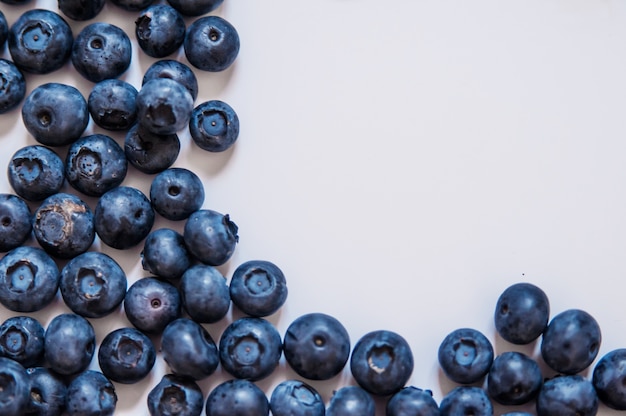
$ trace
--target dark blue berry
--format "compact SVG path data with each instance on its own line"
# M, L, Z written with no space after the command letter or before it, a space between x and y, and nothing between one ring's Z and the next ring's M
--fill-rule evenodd
M196 382L186 377L181 377L171 374L165 374L159 382L149 393L147 399L147 404L149 412L151 416L200 416L204 404L204 400L202 391Z
M113 4L114 4L123 9L129 11L140 11L150 6L155 0L111 0Z
M149 7L143 10L135 22L135 32L139 47L148 55L155 58L162 58L176 52L182 45L184 40L186 27L185 22L179 12L171 6L164 4L157 4Z
M103 374L110 380L124 384L133 384L145 378L151 372L156 360L156 350L154 345L149 337L135 328L123 327L112 331L107 334L102 341L99 347L98 354L98 363Z
M213 11L219 7L223 2L223 0L168 0L169 4L176 9L181 13L187 16L198 16L209 13Z
M486 336L481 332L472 328L459 328L448 334L440 344L438 352L438 360L442 370L446 376L457 383L466 384L474 383L486 376L492 364L494 357L494 352L492 344Z
M65 169L63 161L58 154L48 147L40 145L30 145L18 149L13 155L8 165L7 174L9 182L16 194L29 201L40 201L59 192L63 187L65 179Z
M234 252L238 239L238 228L236 224L231 221L228 214L222 214L216 211L207 209L201 209L191 214L185 223L183 235L185 242L190 253L203 263L214 266L218 266L227 262Z
M234 144L238 137L239 133L239 119L233 108L225 102L218 100L211 100L202 103L194 108L189 121L189 128L190 134L193 140L201 149L213 152L221 152L227 150Z
M9 358L20 363L25 368L41 364L44 354L44 342L45 330L38 320L29 316L15 316L7 319L0 326L0 356Z
M214 323L225 317L229 309L231 301L229 293L229 289L224 276L215 267L206 265L194 265L185 271L181 278L179 288L183 306L188 315L195 321L201 323Z
M127 82L117 79L111 78L96 83L89 94L87 102L89 112L95 124L105 129L115 131L125 131L131 128L136 121L137 116L136 109L136 97L138 93L137 89L132 85Z
M125 137L124 146L125 155L129 163L141 172L148 174L153 174L158 173L170 167L176 160L180 151L180 141L177 134L171 134L161 135L152 133L143 128L138 124L135 125L129 129Z
M183 45L185 54L190 64L196 68L204 71L217 72L227 69L235 60L239 52L240 46L240 41L238 33L234 26L226 20L218 16L211 15L198 18L188 27Z
M485 390L479 387L471 386L458 386L445 395L440 403L440 412L441 416L462 416L466 415L479 416L494 416L494 411L493 406Z
M46 367L31 367L26 370L30 386L30 400L27 406L24 414L27 416L61 416L65 407L65 402L67 394L67 386L60 376Z
M22 73L14 63L5 59L0 59L0 114L6 113L17 107L22 101L26 95L26 81Z
M8 22L5 15L1 10L0 13L0 49L3 50L6 42L8 38L9 27Z
M496 306L494 314L495 327L502 338L514 344L527 344L537 339L547 327L550 312L549 301L545 292L535 285L528 283L518 283L508 287L499 297Z
M32 229L31 212L29 207L25 201L20 197L12 194L0 194L0 252L7 252L18 247L27 241L31 234Z
M93 357L96 343L94 328L88 320L79 315L71 313L64 313L54 317L47 326L45 334L45 359L51 369L60 374L65 375L72 375L77 374L87 369Z
M102 10L105 4L105 0L92 0L88 1L80 0L57 0L59 10L66 16L71 19L77 21L86 21L95 18Z
M518 405L527 403L534 399L541 387L543 382L543 376L540 368L536 361L521 352L517 352L507 351L497 356L494 360L487 378L487 390L490 397L495 401L501 404L508 405Z
M155 176L151 184L150 191L150 198L152 205L156 212L167 219L175 221L187 219L192 213L200 209L203 205L205 196L203 183L198 176L190 170L183 168L169 168L161 172Z
M292 416L296 415L303 416L325 416L325 408L323 400L321 396L315 388L299 380L290 380L281 381L273 390L270 397L270 408L273 416Z
M375 416L375 403L371 395L358 386L345 386L334 392L331 398L328 406L326 410L326 416Z
M156 334L161 333L168 324L181 316L181 302L178 290L171 284L152 277L146 277L138 280L129 287L125 296L124 303L124 311L130 323L143 332Z
M110 416L114 415L118 398L117 397L114 386L108 378L98 371L92 370L86 370L75 377L69 384L67 389L66 410L68 416L85 416L89 415L106 416Z
M197 380L203 379L214 373L219 363L219 355L217 347L214 341L208 332L204 327L190 319L184 318L180 318L173 321L166 326L162 334L161 341L161 350L163 358L170 368L173 374Z
M440 412L439 407L434 399L431 390L423 390L413 386L409 386L402 389L390 397L386 405L386 416L393 416L418 415L423 416L439 416Z
M182 84L188 90L194 102L196 100L198 93L198 81L192 69L187 65L179 61L171 59L162 59L153 63L145 72L142 81L142 85L153 79L160 78L170 78Z
M162 228L151 231L145 239L143 251L140 253L143 269L159 277L171 280L175 280L180 279L183 274L191 265L191 259L184 242L183 236L173 229L167 228Z
M21 415L28 404L30 396L30 383L25 368L17 362L5 357L0 357L0 414L10 416L17 415Z
M232 301L241 311L251 316L261 317L270 315L276 312L285 302L288 295L288 291L284 274L280 268L272 262L264 260L250 260L239 265L235 270L231 279L229 288Z
M245 380L239 380L235 379L226 381L216 386L208 396L206 404L206 416L265 416L269 415L269 402L264 392L252 382Z
M592 383L600 400L609 407L618 410L626 410L626 348L619 348L610 351L603 356L597 363L594 368L592 378Z
M187 127L193 108L193 99L188 90L181 83L169 78L155 78L143 84L137 95L136 101L138 122L145 129L152 133L162 135L173 134Z
M537 416L558 416L562 415L593 416L597 414L599 403L598 397L591 381L579 375L565 375L556 377L546 381L541 388L536 400L536 406Z

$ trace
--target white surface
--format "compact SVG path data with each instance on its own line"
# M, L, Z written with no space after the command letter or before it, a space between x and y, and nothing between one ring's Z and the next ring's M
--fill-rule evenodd
M510 284L525 280L541 286L550 298L553 315L568 308L584 308L598 320L604 332L600 355L626 344L623 280L626 274L626 163L626 5L619 1L548 0L517 2L490 1L330 0L299 2L291 0L227 0L216 12L238 28L242 48L234 66L220 74L196 72L201 85L197 102L219 98L231 104L241 119L241 134L235 147L221 155L202 152L191 143L187 131L179 133L184 146L175 165L190 168L205 180L207 207L230 215L240 228L240 242L232 259L220 269L228 278L237 265L249 259L272 260L285 272L290 292L285 308L270 318L282 334L293 318L316 310L334 315L348 328L354 344L360 336L374 329L393 329L410 341L416 366L409 384L433 390L437 402L454 386L439 373L436 354L439 343L453 329L467 325L485 331L500 352L515 348L497 338L491 318L497 297ZM125 29L134 43L133 68L121 77L139 88L143 71L154 61L138 49L133 32L135 15L108 4L96 20L110 21ZM144 415L146 395L167 369L160 356L153 374L133 387L118 385L118 415ZM18 110L0 117L1 167L18 147L36 142L25 132ZM50 79L74 84L87 96L92 85L68 66L48 76L27 75L28 91ZM124 252L103 248L123 265L131 283L142 275L138 248ZM327 402L335 388L354 383L347 371L328 382L312 382ZM109 330L129 324L121 313L93 321L100 341ZM24 9L37 6L57 8L53 0L34 0L26 7L0 6L11 24ZM268 394L282 379L296 375L283 364L277 374L258 383ZM150 178L132 169L124 183L148 191ZM220 371L200 383L205 394L228 377ZM65 307L59 303L33 315L45 323ZM216 340L229 320L207 327ZM156 226L182 227L159 218ZM70 22L76 33L89 22ZM0 190L10 191L6 178L1 177ZM601 415L620 414L601 407ZM90 124L88 132L106 132ZM379 400L379 415L383 414L384 400ZM107 133L121 141L124 135ZM3 319L13 314L2 310Z

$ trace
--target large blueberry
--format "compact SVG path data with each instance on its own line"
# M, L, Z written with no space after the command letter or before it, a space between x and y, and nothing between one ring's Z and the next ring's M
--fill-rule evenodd
M619 348L610 351L603 356L597 363L594 368L592 378L592 382L600 400L609 407L619 410L626 410L626 374L626 348Z
M453 389L444 396L440 403L440 415L445 416L469 415L476 416L494 416L494 411L493 406L485 390L479 387L471 386L460 386ZM556 414L551 415L556 416Z
M90 81L97 82L111 78L117 78L129 68L131 60L132 48L128 35L119 27L110 23L102 22L94 22L84 27L77 35L72 48L71 61L77 72Z
M148 174L153 174L158 173L170 167L176 160L179 154L181 145L180 140L177 134L168 134L164 135L156 134L150 132L137 123L130 128L125 136L124 145L125 154L128 162L141 172Z
M45 146L39 145L30 145L18 149L13 155L8 165L7 174L9 182L16 194L29 201L40 201L59 192L63 186L65 179L65 171L64 164L60 156L51 149Z
M95 124L105 129L114 131L127 130L136 122L136 97L138 93L137 89L129 83L121 80L112 78L103 80L95 84L90 93L87 102L89 111Z
M251 316L261 317L270 315L276 312L285 302L288 295L288 291L284 274L280 268L272 262L264 260L250 260L239 265L235 270L232 276L229 288L232 301L241 311Z
M94 328L89 321L79 315L71 313L64 313L54 317L47 326L44 340L45 358L50 368L56 372L63 375L72 375L77 374L87 369L93 357L96 345Z
M146 238L141 256L143 269L157 276L170 280L175 280L180 279L183 274L191 265L191 259L184 242L183 236L176 231L169 228L161 228L150 232Z
M496 329L502 338L514 344L527 344L538 338L546 328L548 323L550 310L548 297L542 289L530 283L517 283L506 288L498 299L494 314L494 320Z
M591 381L579 375L566 375L555 377L545 382L540 390L536 400L536 406L537 416L557 416L562 415L593 416L597 414L599 403L598 396Z
M371 395L358 386L344 386L334 392L330 399L329 404L326 410L326 416L375 416L375 403Z
M208 396L206 404L206 416L265 416L269 415L269 402L264 392L252 382L245 380L236 380L229 380L218 385L212 390Z
M193 141L202 149L212 152L221 152L230 148L235 142L239 135L239 119L234 109L228 104L219 100L210 100L200 104L193 109L189 123L189 131Z
M22 312L33 312L42 309L50 303L56 295L58 290L60 273L56 262L41 248L29 246L21 246L6 253L0 261L0 303L11 311Z
M124 303L124 311L130 323L143 332L156 334L161 333L168 324L181 316L181 304L180 295L177 289L171 284L152 277L146 277L138 280L129 287L125 296Z
M188 315L197 322L202 323L214 323L225 317L229 309L231 301L229 293L229 289L225 278L218 269L212 266L204 265L199 264L192 266L185 271L181 278L179 289L181 296L183 306Z
M23 411L29 403L30 387L29 380L24 367L17 362L5 357L0 357L0 414L10 416L17 415L21 415Z
M171 59L162 59L153 63L145 72L142 81L142 85L153 79L160 78L170 78L182 84L188 90L194 102L196 100L198 93L198 82L194 72L189 66L177 60Z
M449 333L440 344L438 351L438 360L442 370L446 376L457 383L466 384L470 384L478 381L486 376L492 364L494 357L494 352L492 344L486 336L481 332L472 328L458 328Z
M219 7L223 2L223 0L168 0L169 4L176 9L181 13L187 16L199 16L211 12Z
M387 402L386 407L386 416L393 416L418 415L423 416L440 416L440 410L430 390L423 390L412 386L408 386L393 394Z
M409 345L403 337L395 332L387 330L376 330L363 335L354 346L350 362L351 373L359 385L370 393L378 395L387 395L395 393L405 386L413 371L414 365L414 358Z
M238 33L234 26L226 20L218 16L212 15L198 18L188 27L183 45L185 54L191 65L201 70L213 72L218 72L227 69L235 60L239 52L240 46L240 41Z
M234 320L224 331L219 342L219 352L221 365L226 371L237 378L254 381L262 379L271 374L278 365L282 352L282 343L280 335L274 326L266 319L245 317Z
M44 342L45 330L38 320L29 316L15 316L7 319L0 326L0 356L9 358L18 362L25 367L29 367L37 365L42 362L44 354Z
M86 21L95 18L102 10L105 4L105 0L91 0L87 2L83 0L58 0L58 8L63 14L73 20L80 21Z
M66 410L68 416L110 416L114 415L118 398L117 397L113 383L105 376L101 372L93 370L86 370L75 377L69 384L67 389Z
M324 402L318 391L310 385L299 380L288 379L283 381L273 388L270 398L270 408L273 416L291 416L295 415L302 416L325 416L325 410Z
M543 376L540 368L537 362L525 354L519 352L507 351L497 356L494 360L487 378L487 390L490 397L498 403L506 405L518 405L527 403L534 399L542 385L543 381Z
M284 336L283 347L285 357L288 363L297 374L307 379L320 380L325 380L333 377L341 372L348 361L351 346L348 332L339 320L329 315L322 313L308 313L297 318L289 325Z
M47 74L60 68L69 60L73 42L72 30L65 20L56 12L43 9L32 9L24 12L11 26L9 31L8 46L13 61L17 67L26 72L38 74Z
M202 391L196 382L188 378L178 376L171 374L165 374L159 382L149 393L147 399L147 405L150 416L200 416L203 410L204 400Z
M149 7L143 10L135 22L135 32L139 46L148 55L155 58L162 58L175 52L182 46L184 40L186 27L185 22L179 12L171 6L164 4L157 4Z
M169 78L157 78L149 81L142 85L137 95L136 102L138 120L141 126L152 133L162 135L173 134L187 127L193 108L193 99L190 93L181 83Z
M145 378L151 372L156 360L156 350L154 345L149 337L135 328L123 327L112 331L107 334L102 341L99 347L98 354L98 363L103 374L110 380L124 384L133 384Z
M69 261L61 270L60 291L65 303L73 312L85 317L94 318L102 317L111 313L120 306L125 296L127 287L127 279L124 271L116 261L105 253L94 251L90 251L79 255Z
M547 365L557 372L565 374L576 374L587 368L591 364L598 354L601 342L601 331L598 323L588 312L578 309L570 309L560 313L553 317L543 335L541 343L541 355Z
M216 211L207 209L201 209L191 214L185 223L183 235L185 242L190 253L203 263L214 266L218 266L227 262L234 252L238 239L238 227L230 218L229 214L222 214Z
M64 146L70 144L78 139L86 129L89 119L89 114L86 100L78 89L70 85L56 82L50 82L38 86L28 95L22 107L22 119L27 130L39 143L50 146Z
M186 219L194 212L200 209L203 205L205 196L203 183L197 175L188 169L182 168L169 168L156 175L152 181L149 194L152 205L157 213L166 218L174 221Z
M30 400L24 413L25 416L61 416L65 407L65 402L67 394L67 387L62 377L47 367L31 367L26 370L30 386Z
M26 95L26 81L22 73L13 62L5 59L0 59L0 114L3 114L17 107L22 101Z
M25 200L16 195L5 193L0 193L0 252L7 252L18 247L24 243L29 239L32 230L31 211Z
M94 216L88 205L78 197L72 194L64 193L57 193L45 199L33 214L33 229L35 237L45 251L54 256L61 258L72 258L87 251L95 240Z

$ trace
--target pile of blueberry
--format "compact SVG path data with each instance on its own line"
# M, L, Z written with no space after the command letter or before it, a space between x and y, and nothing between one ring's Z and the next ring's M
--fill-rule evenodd
M239 34L227 20L211 14L224 0L172 0L156 5L153 0L111 0L114 6L136 13L136 40L143 53L158 60L146 70L140 89L118 78L131 66L132 44L127 33L108 22L89 23L75 37L66 19L81 21L96 19L106 0L58 0L58 10L28 9L10 26L0 10L0 46L7 44L12 60L0 59L0 113L14 113L20 105L24 127L39 144L22 147L11 158L6 172L14 194L0 194L0 272L0 304L16 314L0 324L0 415L114 415L117 401L116 389L139 382L152 371L159 353L170 371L149 392L147 406L150 415L246 415L374 416L377 400L384 400L389 416L438 415L493 415L493 401L504 406L535 405L537 415L596 415L600 401L612 408L626 411L626 349L613 350L599 360L590 379L582 375L597 357L601 341L600 327L593 317L583 310L570 309L551 318L548 296L530 282L512 285L502 293L495 306L494 323L501 338L514 345L531 345L540 339L541 362L553 373L547 377L537 360L521 352L509 351L496 356L489 338L473 328L454 329L440 344L438 359L443 374L457 385L438 404L430 391L407 385L414 368L414 357L406 340L394 331L378 330L365 334L352 346L348 331L335 317L322 313L308 313L293 320L282 337L267 317L277 312L287 300L287 282L279 266L265 260L249 260L237 266L229 281L217 269L230 259L238 242L238 228L228 215L204 208L204 185L189 169L172 167L182 147L177 133L186 128L197 147L214 153L228 150L239 136L239 119L231 105L215 99L195 105L198 94L196 71L221 72L234 63L239 51ZM37 86L26 96L26 74L49 74L69 64L94 87L86 99L75 86L52 82ZM125 272L113 257L94 249L94 240L120 251L144 244L139 260L149 275L129 284ZM337 390L327 403L306 380L324 381L339 375L348 366L355 383ZM90 319L104 317L122 309L131 326L114 329L98 343ZM269 397L254 383L274 373L282 357L300 378L280 381ZM31 314L47 307L59 294L71 312L54 316L45 329ZM153 176L149 195L123 183L130 163L137 171ZM216 342L204 326L224 320L232 304L246 316L230 321ZM231 377L204 396L197 382L213 375L220 366ZM101 129L125 134L123 146L107 134L83 135L91 119ZM156 216L184 223L183 231L154 227ZM182 48L190 65L166 58ZM3 4L21 6L30 0L1 0ZM100 371L87 369L96 355ZM512 411L509 416L530 414ZM186 27L185 18L196 19Z

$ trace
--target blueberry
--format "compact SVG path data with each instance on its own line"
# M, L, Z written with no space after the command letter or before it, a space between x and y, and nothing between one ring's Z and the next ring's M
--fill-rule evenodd
M143 269L159 277L171 280L175 280L180 279L183 274L191 265L191 259L184 242L183 236L173 229L167 228L160 228L149 233L145 241L143 250L141 253L141 258Z
M600 400L609 407L618 410L626 410L626 385L623 380L626 380L626 348L619 348L610 351L603 356L597 363L594 368L592 378L592 383Z
M23 367L29 367L37 365L42 362L44 354L44 340L45 332L43 327L37 319L29 316L15 316L7 319L0 326L0 356L9 358L20 363Z
M591 381L579 375L565 375L553 378L544 382L536 400L536 410L538 416L554 416L563 415L592 416L597 414L599 403L598 397Z
M225 102L218 100L211 100L202 103L194 108L189 123L189 128L190 134L193 140L201 149L213 152L221 152L227 150L234 144L238 137L239 133L239 120L237 115L233 108Z
M494 413L493 406L486 392L481 387L467 386L458 386L445 395L440 403L440 412L441 416L460 416L464 415L481 416L493 416Z
M95 240L94 216L88 205L78 197L72 194L64 193L57 193L45 199L33 214L33 229L35 237L44 250L53 256L66 259L74 257L87 251Z
M194 265L185 271L181 278L179 289L181 296L183 306L188 315L195 321L201 323L214 323L225 317L229 309L231 303L228 286L225 278L215 267L206 265Z
M334 392L331 398L328 406L326 410L326 416L375 416L375 403L371 395L361 388L357 386L345 386Z
M30 209L26 202L19 196L11 194L4 194L0 193L0 252L7 252L18 247L23 244L29 239L32 230L31 213Z
M38 74L47 74L59 69L69 60L73 42L73 33L66 21L57 13L50 10L38 9L32 9L24 12L11 26L9 30L8 45L12 60L19 69L26 72Z
M173 134L161 135L152 133L143 128L138 124L135 125L129 129L125 137L124 146L125 154L128 162L141 172L148 174L153 174L158 173L170 167L176 160L180 151L180 141L177 134Z
M171 374L165 374L158 384L149 392L147 400L148 409L151 416L200 416L204 405L204 400L202 391L195 381L188 378L178 376Z
M96 83L106 79L119 77L130 67L132 48L128 35L120 28L112 24L104 22L95 22L84 27L77 35L72 48L71 61L78 73L88 80Z
M269 402L264 392L252 382L245 380L235 380L226 381L216 386L208 396L206 404L206 416L265 416L269 415Z
M198 18L190 25L188 26L183 45L185 54L190 64L196 68L204 71L217 72L227 69L235 60L239 52L240 46L240 39L237 31L231 23L224 19L218 16L211 15Z
M17 362L5 357L0 357L0 414L5 415L21 415L23 411L29 403L30 385L26 371L22 365Z
M477 382L486 376L492 364L494 357L494 351L491 343L485 335L476 329L470 328L459 328L449 333L440 344L438 352L438 360L442 370L446 376L455 382L463 384L469 384Z
M86 21L95 18L102 10L105 4L105 0L93 0L86 2L83 0L57 0L59 10L66 16L75 21Z
M140 11L150 6L155 0L111 0L113 4L114 4L123 9L129 11Z
M123 270L117 262L105 253L95 251L91 251L79 255L69 261L61 270L60 291L66 305L75 313L85 317L98 318L108 315L117 309L121 304L125 296L127 287L127 279Z
M283 349L286 360L293 370L302 377L315 380L325 380L333 377L342 371L348 360L350 353L350 339L347 330L335 317L322 313L308 313L297 318L289 325L284 336Z
M114 386L108 378L98 371L92 370L86 370L75 377L69 384L67 389L66 410L68 416L110 416L114 415L117 402L117 397Z
M168 324L181 316L181 302L178 290L171 284L152 277L146 277L138 280L131 285L127 291L124 301L124 311L130 323L143 332L156 334L161 333Z
M50 146L63 146L68 145L77 140L86 129L89 119L89 114L86 100L78 89L70 85L54 82L39 85L27 96L22 109L22 119L27 130L39 143Z
M4 46L8 38L9 28L9 26L6 17L2 11L0 11L0 49L4 49Z
M194 102L196 100L198 93L198 81L192 69L187 65L179 61L171 59L162 59L153 63L145 72L142 81L142 85L153 79L160 78L170 78L182 84L188 90Z
M135 22L135 32L139 47L148 55L155 58L162 58L175 52L182 46L184 40L186 27L185 22L179 12L171 6L163 4L153 5L143 10Z
M59 269L54 260L41 248L28 246L21 246L8 252L0 261L0 303L8 309L17 312L34 312L42 309L50 303L56 295L59 283Z
M418 415L423 416L439 416L440 412L439 407L434 399L431 390L423 390L413 386L409 386L402 389L390 397L386 406L386 416L393 416Z
M233 321L224 331L219 342L219 356L223 369L235 377L252 381L260 380L268 376L277 368L282 352L282 343L280 335L274 326L267 319L246 317Z
M76 314L70 313L64 313L54 317L47 326L44 340L45 358L50 368L56 372L63 375L72 375L77 374L87 369L93 357L95 348L95 335L94 328L88 320Z
M65 169L63 161L53 150L45 146L39 145L30 145L18 149L13 155L8 165L7 174L9 182L16 194L29 201L40 201L61 191L65 180Z
M601 331L598 323L588 312L578 309L570 309L560 313L553 317L543 335L541 345L541 356L550 368L560 373L567 374L576 374L587 368L591 364L598 354L601 342Z
M26 81L22 73L13 62L5 59L0 59L0 114L4 114L14 109L20 104L26 95Z
M117 79L112 78L100 81L94 85L88 97L87 103L89 112L95 124L105 129L115 131L126 131L131 128L136 121L137 116L136 109L136 97L138 93L137 89L132 85L127 82Z
M354 346L350 362L350 366L353 377L362 388L375 395L389 395L395 393L405 386L413 371L414 363L413 355L409 345L403 337L393 331L385 330L376 330L363 335Z
M0 0L0 2L7 4L14 5L23 5L28 3L32 0Z
M61 416L65 407L65 402L67 394L67 386L60 376L46 367L30 367L26 371L30 386L30 400L27 406L24 414L27 416Z
M490 397L498 403L506 405L518 405L527 403L534 399L541 387L543 382L543 377L541 371L537 362L528 356L520 352L507 351L497 356L494 360L487 378L487 390Z
M163 135L174 134L187 126L193 109L193 99L188 90L181 83L169 78L155 78L143 84L136 97L137 113L138 119L141 126L148 131L155 134Z
M127 162L124 151L111 137L103 134L93 134L80 138L69 146L65 161L65 172L68 183L77 190L88 196L100 196L121 184L127 175Z
M203 205L205 196L203 183L198 176L190 170L183 168L170 168L164 170L155 176L151 184L149 195L154 210L162 216L170 220L176 221L186 219L194 212L200 209Z
M190 319L184 318L180 318L173 321L166 326L161 337L161 350L165 361L169 366L173 374L191 378L195 380L203 379L214 373L219 363L219 355L217 347L211 336L204 327Z
M168 0L169 4L181 13L187 16L198 16L209 13L213 11L219 7L223 2L223 0Z
M155 214L147 197L136 188L128 186L119 186L103 194L98 201L94 213L95 230L101 241L111 247L118 249L126 249L138 245L149 233L154 223Z
M234 252L238 239L238 228L235 223L231 221L228 214L222 214L213 210L205 209L201 209L191 214L185 223L183 235L185 242L190 253L203 263L214 266L219 266L227 262Z
M232 301L240 310L250 316L261 317L270 315L276 312L285 302L288 295L288 291L284 274L280 268L272 262L264 260L250 260L239 265L235 270L231 279L229 290Z
M135 328L123 327L112 331L107 334L102 341L99 347L98 354L98 363L103 374L108 378L113 381L124 384L133 384L145 378L151 372L156 360L156 349L150 338Z
M270 397L270 408L273 416L291 416L295 415L302 416L325 416L325 408L323 400L320 394L311 386L299 380L285 380L280 383L274 388Z
M543 290L533 284L527 283L518 283L507 287L498 299L494 314L494 318L496 329L502 338L514 344L527 344L537 339L547 327L550 312L549 301L547 296Z

